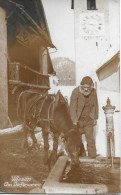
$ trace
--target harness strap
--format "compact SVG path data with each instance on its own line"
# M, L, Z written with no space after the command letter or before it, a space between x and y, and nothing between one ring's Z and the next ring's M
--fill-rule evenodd
M50 119L50 111L51 107L53 104L55 100L54 96L51 97L53 97L53 101L50 103L48 111L48 119L49 121L52 120L54 119Z
M40 115L42 111L44 104L47 98L47 97L46 95L43 101L40 109L37 117L37 123L39 121Z
M42 109L47 98L47 96L46 96L42 104L40 111L39 110L38 121L36 122L41 121L45 121L50 122L54 120L52 119L50 119L50 111L51 107L55 100L53 97L53 100L50 104L48 110L48 114L47 119L42 119L41 120L40 115L42 111Z
M37 99L35 99L35 100L30 106L28 110L28 114L29 113L32 107L40 100L44 98L46 99L46 96L44 95L45 96L39 95ZM43 102L42 105L43 107ZM44 100L43 99L43 101L44 101Z
M42 103L39 113L38 113L36 122L33 128L32 128L28 125L26 124L27 127L31 130L35 128L39 120L40 116L40 114L42 111L43 106L47 98L47 97L46 95Z

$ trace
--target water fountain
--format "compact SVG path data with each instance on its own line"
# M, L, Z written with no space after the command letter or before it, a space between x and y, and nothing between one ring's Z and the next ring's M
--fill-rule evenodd
M68 158L67 156L63 156L58 159L58 160L49 175L46 181L43 186L43 190L44 189L46 193L57 193L86 194L101 194L115 192L119 192L120 189L119 184L120 180L119 165L119 159L114 159L114 165L116 170L119 170L115 173L110 172L111 164L111 160L106 158L88 159L80 158L80 165L84 164L88 165L90 164L95 170L96 171L98 170L98 172L95 172L90 173L88 166L85 173L90 175L90 180L89 182L89 177L87 177L87 182L86 180L81 183L78 183L81 181L77 181L81 174L81 172L79 173L80 169L76 167L76 170L74 175L74 171L70 171L70 175L73 174L71 178L67 178L65 182L66 171L68 174L68 167L70 166L68 162ZM101 173L101 168L103 172L102 176L97 175L95 174ZM71 179L75 177L76 181L72 181ZM98 178L97 182L96 179L94 181L94 177L98 177ZM104 176L105 181L104 183L103 178ZM108 170L106 174L106 169ZM99 173L99 169L100 167L100 171ZM105 175L107 175L107 179L106 177ZM78 175L76 174L80 174L80 175ZM83 174L82 177L83 179ZM85 179L85 174L84 177ZM98 179L101 178L100 180Z
M120 159L115 157L114 131L113 120L113 116L115 108L115 106L110 105L110 100L108 97L107 101L107 105L103 107L104 112L105 110L106 120L106 124L107 146L107 157L97 157L96 159L80 158L80 165L77 167L72 168L70 164L69 165L69 160L67 156L63 156L58 159L56 163L43 186L43 190L44 189L46 193L54 193L87 194L97 194L112 193L116 193L120 192Z

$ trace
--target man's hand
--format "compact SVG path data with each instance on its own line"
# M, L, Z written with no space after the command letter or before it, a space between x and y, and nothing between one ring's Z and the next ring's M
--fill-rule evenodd
M77 122L72 123L75 125L77 125Z
M97 125L97 120L94 120L93 124L94 126Z

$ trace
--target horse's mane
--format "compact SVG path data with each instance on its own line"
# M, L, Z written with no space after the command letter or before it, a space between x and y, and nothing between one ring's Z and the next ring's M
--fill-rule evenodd
M71 118L67 104L63 103L65 102L60 102L54 111L53 118L54 116L55 125L61 130L65 130L65 131L71 128L72 128L73 124L72 120L71 119Z

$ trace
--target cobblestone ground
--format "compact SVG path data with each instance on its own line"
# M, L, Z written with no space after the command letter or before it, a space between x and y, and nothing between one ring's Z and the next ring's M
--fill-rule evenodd
M5 191L11 193L28 193L33 187L38 187L37 185L43 184L47 177L49 173L48 167L44 164L43 159L44 152L43 149L43 142L42 137L40 132L37 136L39 141L38 141L40 145L40 149L39 151L35 151L35 150L30 153L27 153L23 146L24 146L24 140L23 133L18 133L20 134L6 136L1 138L0 136L0 173L1 191ZM29 186L20 186L13 185L16 183L12 181L13 176L16 176L20 178L25 178L29 177L31 181L29 182L23 182L26 183L33 184L33 186L27 185ZM52 145L51 141L50 139L50 144L51 146ZM21 184L20 180L18 183ZM10 185L12 182L12 188L11 185ZM50 146L50 150L52 147Z

